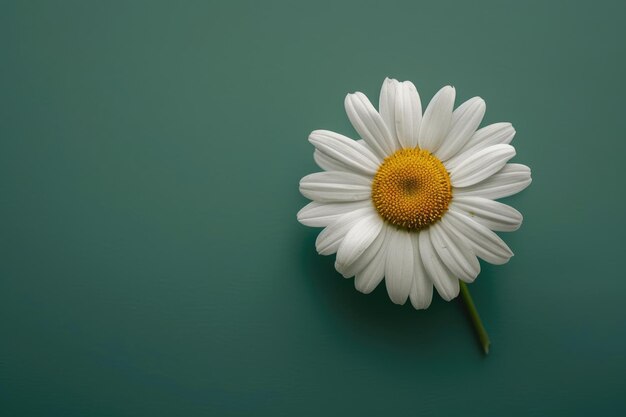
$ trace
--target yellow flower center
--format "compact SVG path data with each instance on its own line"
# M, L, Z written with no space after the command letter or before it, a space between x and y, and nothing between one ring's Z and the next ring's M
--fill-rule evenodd
M414 149L402 149L387 157L380 166L374 177L372 188L372 197L374 206L383 219L396 226L411 230L417 230L422 229L436 222L445 214L452 197L452 190L449 175L441 161L428 151L416 148Z

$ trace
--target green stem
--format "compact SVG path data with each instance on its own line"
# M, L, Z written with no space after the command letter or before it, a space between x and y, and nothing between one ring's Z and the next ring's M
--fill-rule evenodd
M460 292L469 314L473 325L483 350L485 354L489 353L490 340L486 330L483 325L470 293L468 288L465 282L460 281Z

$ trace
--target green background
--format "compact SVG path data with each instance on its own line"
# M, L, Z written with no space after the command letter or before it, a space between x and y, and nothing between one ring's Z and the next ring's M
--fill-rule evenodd
M2 1L0 5L0 335L0 412L3 416L402 415L437 416L617 416L626 414L626 309L624 187L625 6L623 1L303 2L276 1L224 2ZM505 267L486 266L471 290L493 340L491 355L483 357L461 304L437 299L425 313L390 303L383 285L366 297L333 270L333 258L317 256L313 244L318 231L298 224L294 215L307 202L298 192L298 179L316 170L307 134L320 127L354 135L342 108L345 94L359 89L376 101L384 76L414 80L425 102L444 84L456 85L458 102L480 94L489 105L484 123L511 121L516 128L517 161L532 167L534 182L525 192L506 200L526 215L520 231L503 236L517 255Z

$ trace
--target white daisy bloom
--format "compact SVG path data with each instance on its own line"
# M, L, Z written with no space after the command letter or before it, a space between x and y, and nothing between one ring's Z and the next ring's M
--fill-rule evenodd
M520 227L523 217L516 209L494 200L520 192L532 182L528 166L508 162L516 153L510 144L516 131L510 123L497 123L478 129L485 112L485 101L476 96L454 109L455 89L447 85L437 92L423 112L418 92L411 82L385 79L381 90L378 112L363 93L348 94L345 101L347 115L362 140L354 140L332 131L316 130L308 138L315 147L314 159L323 171L305 176L300 182L300 193L313 201L299 211L297 218L304 225L324 228L316 240L316 250L323 255L336 254L335 268L346 278L355 277L355 289L370 294L384 278L390 299L397 304L403 304L409 299L415 309L425 309L432 303L433 285L442 298L449 301L459 295L459 280L472 283L480 272L479 257L493 264L505 264L514 254L494 231L514 231Z

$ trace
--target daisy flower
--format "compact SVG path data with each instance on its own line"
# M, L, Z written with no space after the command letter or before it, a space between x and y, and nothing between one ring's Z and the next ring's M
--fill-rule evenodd
M478 129L485 112L485 101L479 97L474 97L454 109L455 89L448 85L438 91L423 112L418 92L411 82L385 79L381 90L378 112L363 93L347 94L345 108L350 121L362 139L354 140L333 131L315 130L308 138L315 148L314 159L322 171L305 176L300 182L300 192L312 202L299 211L297 218L304 225L325 228L316 239L316 250L323 255L336 254L335 268L346 278L355 277L355 287L359 292L370 293L384 280L389 297L395 304L404 304L408 299L415 309L426 309L431 303L434 287L442 298L448 301L458 296L461 282L472 283L480 272L479 258L493 264L505 264L514 254L495 232L514 231L520 227L523 217L516 209L494 200L520 192L531 183L530 169L524 165L508 162L516 153L510 144L516 131L510 123L497 123Z

